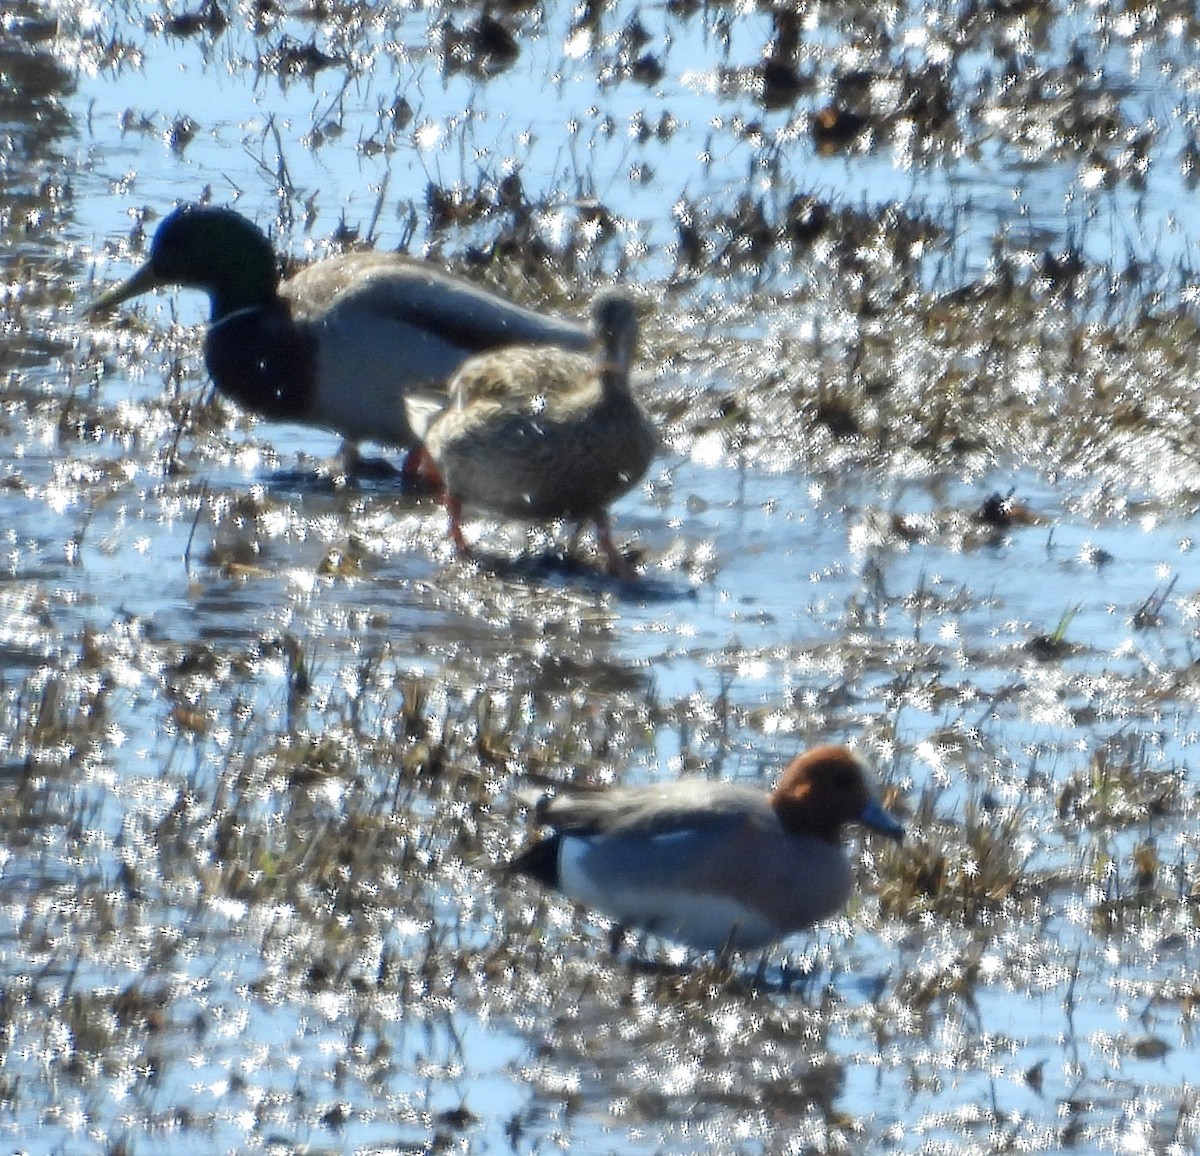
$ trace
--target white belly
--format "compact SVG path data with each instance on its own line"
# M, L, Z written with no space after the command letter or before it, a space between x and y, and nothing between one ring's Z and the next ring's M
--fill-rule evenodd
M649 879L641 886L614 886L595 879L583 868L582 862L587 852L587 840L563 838L559 861L559 884L563 892L571 898L608 916L619 922L704 951L721 951L726 948L753 950L765 946L779 937L779 929L759 912L728 897L656 885Z

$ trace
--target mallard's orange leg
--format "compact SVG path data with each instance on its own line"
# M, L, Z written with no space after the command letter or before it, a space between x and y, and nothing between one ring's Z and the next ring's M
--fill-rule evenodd
M595 521L599 537L600 545L608 560L610 574L623 580L630 581L637 579L636 572L613 542L611 534L611 520L607 513L596 516Z
M352 478L358 469L361 461L361 454L357 442L343 438L339 451L339 464L344 475L348 478Z

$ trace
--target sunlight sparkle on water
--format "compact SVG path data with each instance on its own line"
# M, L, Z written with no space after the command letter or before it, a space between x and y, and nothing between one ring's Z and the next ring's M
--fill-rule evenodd
M77 1141L50 1107L83 1065L129 1073L88 1098L94 1135L152 1143L155 1130L230 1151L267 1134L313 1136L328 1106L331 1143L363 1152L396 1140L494 1149L629 1146L633 1156L745 1145L969 1149L1001 1129L1012 1147L1051 1150L1068 1100L1086 1141L1114 1150L1129 1117L1190 1141L1180 1076L1196 1058L1179 998L1155 999L1152 1011L1175 1050L1165 1065L1137 1060L1113 993L1136 1015L1163 974L1191 990L1190 937L1196 799L1153 773L1193 765L1200 737L1192 700L1197 580L1185 537L1174 572L1163 563L1193 516L1187 455L1160 452L1190 408L1187 317L1169 318L1196 231L1180 164L1192 127L1160 110L1196 104L1186 50L1106 3L995 12L979 42L953 7L804 9L794 92L769 109L761 63L790 36L781 11L674 4L641 17L663 75L647 86L629 70L637 6L618 0L598 51L570 8L487 10L519 46L517 67L453 71L434 43L451 14L467 45L478 30L459 12L379 5L370 15L273 13L266 32L242 11L207 29L208 6L152 19L116 4L99 39L71 6L5 46L6 68L30 65L32 116L17 104L6 170L19 200L3 305L16 338L0 436L6 443L1 721L13 826L0 905L12 973L40 977L36 999L8 1001L9 1087L54 1146ZM207 405L201 294L160 295L102 322L82 319L71 296L142 261L131 225L206 190L277 233L280 252L313 259L333 252L338 223L574 317L599 283L638 283L659 307L640 358L645 400L666 420L670 481L627 494L617 520L643 550L645 582L613 585L601 568L542 571L539 552L557 535L496 526L500 571L451 562L441 513L384 485L331 489L312 464L335 452L328 434ZM904 849L854 840L863 897L795 944L812 960L798 989L744 997L741 982L690 987L696 961L653 983L604 951L608 922L490 870L536 829L510 790L519 774L603 784L776 766L796 742L843 738L882 763L899 813L930 818ZM833 1043L854 1054L786 1138L771 1119L781 1084ZM815 145L812 117L862 69L868 133L827 155ZM352 1113L327 1077L331 1059L374 1050L387 1072L355 1086ZM978 524L988 492L1026 500L1040 526ZM230 1097L219 1109L178 1094L178 1055L206 1055L194 1078ZM186 149L163 148L177 112L159 110L164 77L197 128ZM162 987L168 955L204 981L202 1007ZM1062 1044L1095 1028L1122 1081ZM1018 862L993 893L986 836L998 830ZM153 1114L128 1048L155 1038ZM472 220L433 223L437 190L463 195ZM1016 51L1034 84L978 85ZM1124 123L1148 130L1155 164L1134 166ZM155 966L138 975L128 939L112 943L115 910ZM946 104L918 69L953 56ZM464 1099L474 1116L462 1135L433 1119ZM321 774L288 778L290 761L321 747ZM254 1081L222 1082L246 1053L258 1056ZM414 124L391 123L401 90L419 104ZM515 171L522 203L501 203L493 186ZM1077 983L1077 1030L1053 995ZM36 1057L57 1022L71 1046ZM1077 83L1067 53L1083 42L1089 59ZM1156 91L1133 82L1144 46ZM437 1020L469 1046L439 1050ZM173 567L196 520L188 572ZM1067 648L1035 648L1060 623ZM133 967L122 987L87 983ZM653 129L670 109L671 150ZM1044 1093L1024 1075L1044 1058ZM1162 622L1131 632L1143 606Z

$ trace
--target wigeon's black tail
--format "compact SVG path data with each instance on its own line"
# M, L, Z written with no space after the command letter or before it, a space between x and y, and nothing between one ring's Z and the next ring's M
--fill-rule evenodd
M507 864L507 870L511 873L523 874L550 888L559 889L559 853L562 835L555 834L533 844Z

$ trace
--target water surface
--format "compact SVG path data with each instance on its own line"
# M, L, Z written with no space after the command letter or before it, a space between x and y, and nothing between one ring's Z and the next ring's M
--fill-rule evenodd
M1170 8L938 4L887 9L802 5L789 99L767 98L761 63L782 30L767 10L683 5L496 10L517 51L470 5L299 9L19 6L0 23L7 97L1 97L0 602L0 1022L5 1038L0 1127L18 1148L50 1151L431 1150L797 1151L1188 1150L1195 1146L1196 596L1191 242L1195 15ZM384 482L341 484L333 437L207 405L198 294L159 294L103 325L84 319L85 301L140 260L156 222L175 202L212 197L259 221L293 259L317 257L349 238L429 256L540 306L581 315L598 285L632 281L657 302L638 368L667 451L614 514L644 562L640 583L614 583L592 557L562 562L563 530L470 520L487 566L453 560L441 508ZM912 835L902 851L855 839L863 892L843 916L772 955L765 988L688 963L681 975L606 955L607 926L493 872L527 835L514 787L527 775L636 782L696 773L768 782L800 744L849 740L869 754ZM863 118L859 136L823 150L810 118L828 108ZM500 185L516 174L525 207L505 206ZM984 505L1010 495L1017 508L989 520Z

